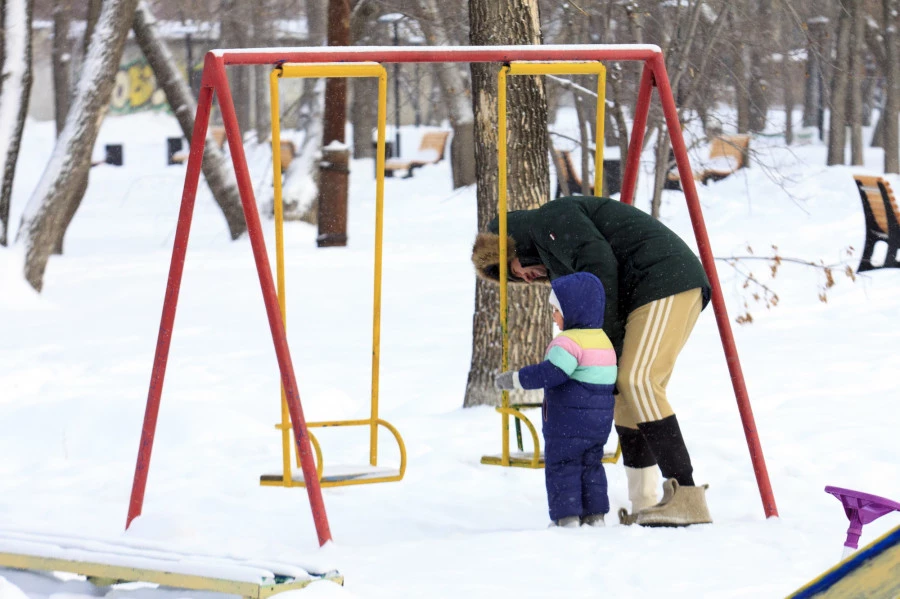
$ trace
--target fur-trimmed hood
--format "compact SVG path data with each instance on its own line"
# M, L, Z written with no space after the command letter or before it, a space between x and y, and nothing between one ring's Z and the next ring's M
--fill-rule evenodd
M499 282L500 246L500 236L494 233L482 232L477 235L472 249L472 261L479 277L495 282ZM511 236L507 236L507 263L517 256L515 239ZM520 281L507 270L509 281Z

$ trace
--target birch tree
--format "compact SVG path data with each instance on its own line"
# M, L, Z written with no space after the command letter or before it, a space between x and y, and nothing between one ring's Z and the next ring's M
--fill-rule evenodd
M2 163L2 181L0 185L0 245L6 246L8 242L9 217L13 182L28 105L32 77L31 70L31 19L33 7L33 0L0 0L0 80L0 159Z
M472 184L476 182L474 122L474 115L468 92L468 85L456 64L437 65L437 74L442 91L446 101L453 133L451 145L451 164L454 189ZM420 5L423 16L419 23L430 46L452 46L436 0L420 0Z
M325 81L321 79L303 79L303 90L296 109L297 155L291 162L285 174L282 192L285 219L300 220L313 224L317 223L316 202L318 192L319 170L319 159L322 146L325 102ZM308 29L308 41L310 46L323 46L326 40L327 20L326 5L319 0L306 0L306 10ZM283 127L291 120L291 115L285 115Z
M510 210L537 208L549 198L549 180L546 94L540 78L527 76L515 76L508 79L508 149ZM471 67L473 112L475 117L475 150L477 185L477 218L479 230L485 230L489 221L497 215L498 173L497 146L497 64L472 63ZM500 395L493 386L493 379L501 365L501 337L499 323L499 286L477 278L475 309L473 319L473 350L464 403L466 407L499 403ZM470 42L474 45L542 44L537 0L469 0ZM551 326L546 314L547 287L540 285L510 286L509 314L510 348L510 368L516 368L539 361L551 335Z
M146 1L141 0L136 9L132 25L136 39L143 53L154 72L158 84L162 88L185 137L191 139L193 131L197 106L189 86L181 74L169 49L156 31L156 21ZM203 173L214 199L224 214L232 239L236 239L247 230L235 176L225 156L211 136L207 134L202 165Z
M45 269L51 253L65 229L62 217L75 201L79 181L85 177L90 167L91 153L99 130L101 118L109 102L126 37L131 25L138 0L106 0L103 4L97 25L91 38L82 73L63 130L58 138L48 164L27 205L17 235L17 243L25 247L24 277L39 292L43 286Z

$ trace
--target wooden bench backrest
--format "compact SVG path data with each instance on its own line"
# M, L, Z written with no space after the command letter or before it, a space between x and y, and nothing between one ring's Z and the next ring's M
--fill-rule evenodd
M221 126L214 126L210 128L210 132L215 142L221 150L226 142L226 135L225 128Z
M738 162L737 168L743 168L745 165L746 154L749 147L750 135L732 135L716 137L712 140L710 148L710 158L725 157L734 157Z
M437 157L434 161L434 163L442 161L444 157L446 142L450 134L450 131L431 131L424 134L420 142L419 151L433 150L437 153Z
M889 228L887 215L879 183L883 185L887 192L890 205L894 213L895 218L900 219L900 210L898 210L896 199L889 183L883 177L863 175L854 175L854 179L861 185L862 189L865 193L869 206L876 223L883 233L888 233Z
M570 194L580 193L584 195L589 195L593 193L592 188L586 192L582 187L582 183L579 171L575 166L573 160L571 151L557 151L554 147L552 154L554 161L554 165L557 170L557 178L565 178L568 186Z

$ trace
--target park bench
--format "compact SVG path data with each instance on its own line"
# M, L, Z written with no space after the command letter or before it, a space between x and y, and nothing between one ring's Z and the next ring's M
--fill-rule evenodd
M183 151L183 142L182 138L169 138L168 141L169 164L178 164L186 162L189 156L189 151ZM296 155L296 150L294 144L288 140L280 140L280 146L281 150L280 155L280 160L282 172L286 170ZM224 127L219 126L210 128L210 133L214 141L219 148L223 150L226 139L226 135Z
M865 218L866 230L866 237L862 257L857 272L861 272L885 267L898 268L897 253L900 248L900 224L898 224L898 215L900 215L894 195L889 183L883 177L866 175L854 175L854 180L858 188ZM887 243L887 250L883 264L877 266L872 264L871 260L875 245L880 241Z
M553 157L557 175L557 185L555 197L559 198L563 193L562 179L566 181L569 195L579 194L584 195L593 195L593 186L589 186L586 194L584 189L583 191L581 179L574 165L571 153L570 151L562 151L552 148L551 153Z
M693 178L706 185L710 181L718 181L726 178L738 170L747 167L750 137L744 134L721 136L713 138L711 142L708 160L701 164L699 169L693 172ZM667 174L667 189L681 189L680 176L676 167Z
M400 158L393 158L385 161L385 176L393 176L394 171L401 170L406 171L404 178L411 178L415 169L430 164L435 164L444 159L446 142L450 135L450 131L431 131L423 134L416 156L408 159Z

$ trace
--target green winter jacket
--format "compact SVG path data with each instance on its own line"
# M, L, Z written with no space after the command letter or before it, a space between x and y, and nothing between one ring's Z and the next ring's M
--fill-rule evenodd
M681 238L662 223L639 209L612 199L597 197L576 196L560 198L535 209L508 212L507 220L508 234L515 239L517 256L524 265L539 262L546 266L551 280L575 272L591 272L603 282L607 299L603 328L620 354L628 314L636 308L656 300L695 288L701 288L704 309L710 298L710 283L699 259ZM499 224L496 218L487 225L491 233L498 233Z

